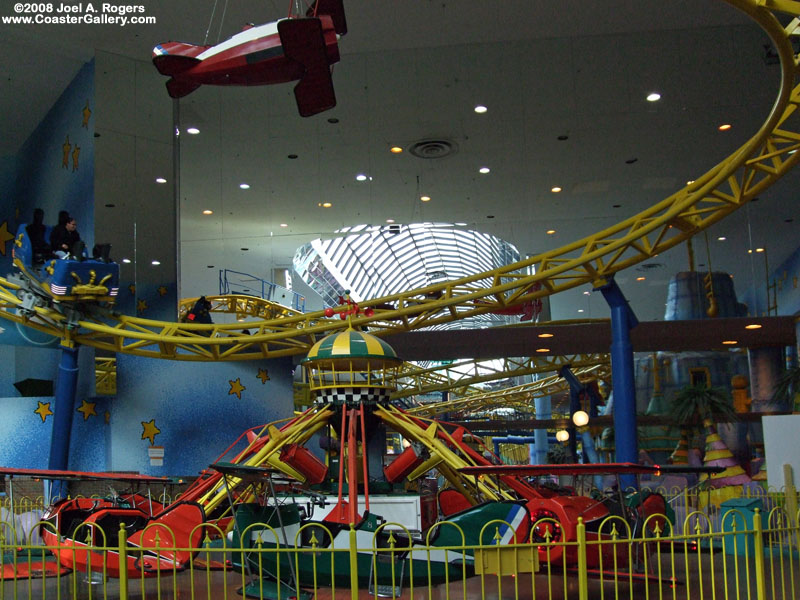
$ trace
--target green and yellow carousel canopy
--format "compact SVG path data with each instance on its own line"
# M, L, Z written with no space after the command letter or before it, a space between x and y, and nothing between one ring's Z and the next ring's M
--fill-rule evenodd
M359 362L364 361L395 364L402 362L393 349L388 343L377 337L367 333L348 328L347 330L327 336L312 346L307 356L302 362L309 366L314 363L326 361L351 360Z

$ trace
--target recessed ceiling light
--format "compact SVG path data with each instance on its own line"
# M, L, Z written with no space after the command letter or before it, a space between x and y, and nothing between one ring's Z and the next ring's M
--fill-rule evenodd
M656 92L651 92L646 98L646 100L650 102L655 102L661 99L661 95L660 94Z
M386 223L393 224L391 223L395 223L395 220L390 218L391 219L386 219Z
M162 177L159 177L155 179L156 182L160 184L166 183L167 181L166 179Z
M726 131L731 129L733 125L729 124L723 124L718 127L719 132L720 131Z
M364 174L361 173L356 175L356 180L359 181L365 181L367 180L367 176Z
M322 205L323 208L328 208L332 207L332 203L330 202L323 202Z
M727 345L734 345L738 343L738 341L734 340L726 340L722 341L722 344Z
M207 210L203 210L202 213L204 215L209 215L213 214L213 211L209 209L205 209Z
M397 146L393 146L390 148L390 152L393 153L398 154L403 152L403 151L402 147Z
M583 313L584 311L584 309L578 309L577 313L578 312L579 313Z
M640 276L636 278L636 281L643 281L647 278L643 276Z
M688 180L686 183L686 185L690 185L694 183L696 181L694 180Z
M744 327L747 329L757 329L762 328L762 325L760 324L749 324Z
M562 188L557 186L551 188L551 192L556 193L561 192L562 190Z
M280 227L284 228L288 227L288 224L286 223L280 223Z
M127 258L123 258L122 261L122 262L126 264L130 264L131 262L131 260Z
M551 235L556 233L556 230L552 229L546 231L546 234Z
M756 252L759 253L764 252L764 248L756 248Z
M727 238L724 236L720 236L716 239L719 241L725 241Z
M250 185L246 183L243 183L239 184L240 189L241 189L245 190L250 189Z
M423 202L427 202L431 200L431 197L426 195L424 195L420 197L420 200Z
M482 105L477 105L474 107L474 111L479 114L487 113L488 109L486 106Z
M544 338L549 338L553 337L554 334L548 333L542 333L537 335L539 336L537 337Z
M200 131L198 128L194 127L190 127L185 131L190 134L195 135L200 133Z
M482 174L487 174L490 172L490 168L484 166L479 169L479 172Z
M156 260L151 261L151 263L152 265L157 266L161 264L160 261Z
M538 348L536 351L536 352L541 353L551 352L549 348Z
M583 294L585 295L589 295L592 293L588 291L584 291Z

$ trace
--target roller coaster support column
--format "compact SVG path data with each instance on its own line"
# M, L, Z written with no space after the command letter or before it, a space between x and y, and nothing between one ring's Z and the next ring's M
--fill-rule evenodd
M638 463L638 457L633 352L629 331L638 324L638 320L629 305L621 290L612 277L594 288L600 290L611 309L611 322L612 336L611 349L612 383L614 398L614 421L616 458L618 462ZM630 474L621 477L621 485L625 488L636 485L636 478Z
M533 464L547 464L548 438L546 429L537 429L533 432L535 460L532 461ZM551 400L550 396L541 396L534 399L536 419L540 420L552 418Z
M559 376L565 379L570 387L570 419L577 411L582 409L582 397L587 397L589 401L589 417L597 416L597 405L600 400L593 388L585 385L580 382L571 370L569 365L564 365L558 372ZM570 426L572 432L571 439L577 437L578 431L581 435L584 457L591 463L600 463L591 432L588 426L577 428ZM602 490L603 484L603 478L599 475L594 475L593 480L595 487Z
M70 347L62 346L62 353L55 385L55 407L48 468L56 470L66 470L68 466L71 430L74 411L74 406L78 375L78 346ZM67 494L66 483L62 481L52 481L50 492L50 499L65 498Z

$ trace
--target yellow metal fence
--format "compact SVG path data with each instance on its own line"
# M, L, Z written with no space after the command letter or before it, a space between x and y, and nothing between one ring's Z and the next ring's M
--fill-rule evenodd
M61 540L61 547L19 542L11 523L0 523L0 566L3 576L0 598L56 599L179 598L218 600L246 596L279 600L377 597L443 599L583 599L789 600L800 597L800 569L797 518L776 507L770 511L727 510L715 523L705 512L693 511L675 526L659 514L634 524L619 517L608 517L597 527L579 522L576 540L563 540L560 524L543 519L525 543L497 546L490 540L499 538L500 523L487 524L482 546L434 546L435 530L418 539L403 530L395 530L378 545L378 537L346 528L340 532L317 529L308 536L299 531L285 541L283 532L258 523L241 534L254 543L248 548L231 545L233 540L211 525L199 525L199 548L176 548L172 531L160 524L147 548L130 546L124 525L117 531L104 532L97 526L81 524L73 541ZM192 559L179 563L169 558L187 551ZM59 568L53 554L60 553L62 565L75 566L75 570ZM446 522L438 527L457 527ZM449 565L442 576L442 564Z

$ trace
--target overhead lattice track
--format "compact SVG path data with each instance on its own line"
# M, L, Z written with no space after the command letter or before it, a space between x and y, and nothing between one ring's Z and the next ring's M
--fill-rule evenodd
M510 408L526 413L533 413L533 402L535 398L552 395L567 391L569 387L568 382L558 375L553 375L534 382L447 401L431 403L405 409L410 414L432 418L447 413L468 413L473 414L486 412L496 408ZM582 382L599 379L606 380L610 378L610 364L606 363L572 369L575 376Z
M756 21L771 39L781 62L781 84L774 106L758 132L738 150L689 185L637 215L573 243L488 272L359 303L362 308L374 308L372 316L361 315L351 321L379 336L422 328L505 309L538 298L586 284L595 285L618 272L676 246L729 215L773 184L800 160L800 120L796 114L800 96L800 86L793 88L797 66L790 38L798 33L800 3L787 0L724 0ZM256 359L303 354L321 337L345 325L339 318L325 318L323 312L283 316L254 322L214 325L168 323L127 316L89 315L72 330L57 311L37 309L32 317L20 316L15 309L20 304L10 283L0 279L0 315L62 338L66 344L77 343L107 350L157 358L194 361ZM794 17L784 28L773 13L785 13ZM242 334L247 328L252 335Z
M462 397L466 396L485 395L486 390L474 387L478 384L507 378L558 371L563 367L581 368L608 364L610 360L609 355L579 354L564 356L536 356L528 358L507 358L495 361L477 360L461 360L448 365L424 368L408 363L398 373L397 390L391 394L391 399L396 399L448 390L454 396Z

